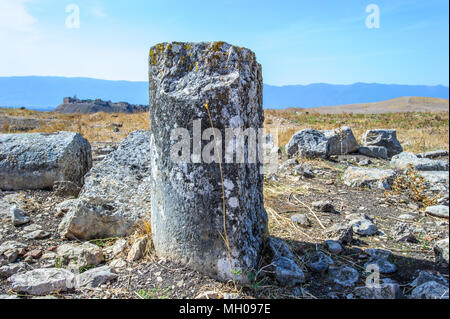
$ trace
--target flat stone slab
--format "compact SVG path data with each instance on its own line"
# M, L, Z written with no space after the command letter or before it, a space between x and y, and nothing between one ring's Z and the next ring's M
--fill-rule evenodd
M47 269L38 269L13 275L8 280L12 285L12 290L16 292L25 293L32 295L37 295L41 296L59 292L63 292L73 288L74 286L74 280L75 276L69 271L64 269L49 268Z
M81 288L86 287L91 288L95 288L105 283L114 280L119 276L117 274L113 273L112 269L108 266L101 266L103 267L94 268L84 272L76 276L75 280L75 284L76 288Z
M352 187L365 187L383 189L390 189L392 185L394 179L396 175L395 171L389 169L367 168L363 168L359 167L351 166L344 172L343 179L345 185Z
M449 184L449 173L446 171L420 171L419 174L421 176L425 179L425 181L431 184Z
M434 206L430 206L426 208L425 212L430 215L437 217L446 218L448 219L449 217L449 206L441 205L436 205Z
M408 152L403 152L391 158L390 166L394 168L400 170L406 170L412 168L419 171L448 171L449 167L448 161L436 160L425 158L418 158L415 154Z
M439 157L444 157L449 156L449 151L447 150L434 150L436 151L431 151L423 153L417 154L417 157L422 158L429 158L431 159Z

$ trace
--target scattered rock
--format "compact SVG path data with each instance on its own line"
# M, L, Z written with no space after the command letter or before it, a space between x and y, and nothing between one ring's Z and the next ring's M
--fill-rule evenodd
M86 271L80 274L75 277L75 288L95 288L105 283L115 279L119 276L112 272L111 266L101 266L103 267L94 268Z
M112 261L111 262L109 265L113 270L117 272L124 269L127 265L127 261L121 258L120 258Z
M353 228L353 232L362 236L370 236L374 235L378 232L378 228L377 227L373 222L367 219L358 219L350 221L350 224Z
M433 206L430 206L426 208L425 212L430 215L437 217L445 218L449 219L449 206L441 205L437 205Z
M397 138L396 130L379 129L370 130L366 131L362 137L362 146L365 147L374 146L378 146L385 147L387 151L387 155L389 158L397 154L402 153L403 149L400 143Z
M359 167L351 166L344 172L343 179L345 185L352 187L365 187L383 189L390 189L394 180L396 173L392 170L388 169L368 168L363 168Z
M294 259L294 257L287 244L282 240L277 238L271 237L269 237L268 244L268 248L270 252L270 253L273 257L275 259L279 257L285 257L290 259Z
M314 178L315 176L315 175L312 170L312 168L310 165L304 164L299 164L294 167L294 172L295 170L296 174L302 176L306 178Z
M389 250L377 249L366 249L365 252L370 256L369 261L363 266L366 268L370 267L369 266L373 267L373 266L377 267L379 273L384 274L389 274L393 273L397 271L397 266L388 261L388 257L389 259L392 255L392 252L388 251Z
M328 274L330 279L331 280L335 283L345 287L350 287L355 285L355 284L359 279L359 274L357 270L348 266L337 267L335 266L330 266L328 270Z
M305 278L304 274L301 268L294 262L294 257L287 244L283 241L277 238L269 237L268 243L268 247L269 253L273 258L270 268L270 273L272 273L276 281L285 286L289 286L291 287L304 282Z
M402 220L409 221L413 220L417 217L415 215L407 214L402 214L397 217Z
M63 265L68 267L70 269L78 270L81 268L91 266L96 266L104 261L104 255L102 249L95 245L87 242L82 244L74 244L70 243L61 245L57 249L57 258L59 258Z
M18 262L20 263L13 263L0 267L0 278L7 278L17 273L26 272L28 267L26 263L22 262Z
M433 281L445 286L448 286L448 280L443 276L439 274L431 273L433 272L421 270L418 275L413 282L412 282L408 285L414 288L418 287L423 284L427 282Z
M320 131L312 129L304 129L294 134L286 146L286 151L288 156L291 157L297 155L304 158L326 158L328 155L328 140L324 133Z
M403 171L410 169L411 165L416 171L449 171L449 165L448 161L434 160L429 159L425 158L418 158L415 154L408 152L403 152L391 158L390 166Z
M70 271L63 269L58 269L55 268L51 269L38 269L13 275L8 280L12 286L12 290L16 292L25 293L32 295L47 295L52 293L63 292L73 288L74 286L74 276Z
M437 263L439 264L446 265L448 268L449 262L449 238L445 239L444 239L437 242L436 243L434 247L435 258Z
M324 242L324 243L328 251L335 254L339 254L341 253L343 249L339 242L332 240L328 240Z
M308 227L312 225L311 224L308 218L305 214L296 214L292 216L291 215L291 220L296 223L304 227Z
M355 138L351 129L347 125L340 128L333 130L327 130L323 131L323 132L328 140L328 152L327 156L336 155L340 155L347 154L355 152L360 148Z
M305 281L305 277L303 272L301 268L291 259L286 257L278 257L272 261L273 268L273 272L275 280L282 285L292 287L299 284L303 283Z
M56 133L38 133L16 134L0 134L0 143L2 146L0 150L0 189L9 190L38 189L45 189L52 188L56 181L70 181L81 187L84 182L84 175L88 172L92 165L91 154L91 148L89 142L78 133L64 132L58 132Z
M434 281L429 281L424 283L412 290L410 297L412 299L449 299L449 290L448 285L446 286L443 285Z
M4 257L0 259L0 263L2 259L7 263L12 263L16 261L19 256L24 254L25 253L25 249L27 246L21 243L14 241L7 241L0 245L0 257ZM2 265L1 262L0 265Z
M334 263L333 259L322 252L320 251L316 251L306 256L306 265L311 271L321 273L325 272L328 268L329 266L334 264Z
M372 164L371 160L367 159L363 159L358 161L358 165L363 166L367 166L371 164Z
M449 206L449 194L448 192L444 194L438 199L437 203L441 205L444 205Z
M335 213L335 209L331 202L325 201L316 201L312 203L312 207L315 211L322 212L331 213Z
M326 158L333 155L338 155L351 153L358 150L359 146L350 128L345 126L338 129L321 131L312 129L304 129L294 134L286 146L286 151L289 157L296 155L306 158Z
M404 223L396 223L394 228L393 235L394 239L398 242L404 242L417 243L418 241L414 234L413 230L406 224Z
M342 245L345 244L351 244L351 243L353 239L353 228L351 225L339 224L335 224L326 231L326 233L329 237L331 239L337 242Z
M18 226L26 224L30 222L30 216L25 212L15 205L14 204L11 208L10 212L11 216L11 220L14 226Z
M371 257L373 259L387 259L391 257L393 255L391 251L383 249L371 248L365 250L365 253Z
M51 236L52 235L48 232L43 230L35 230L37 231L33 231L22 236L25 238L31 240L38 240L45 239Z
M136 241L132 246L128 254L127 259L130 262L139 260L140 259L144 256L147 244L147 239L145 238L140 238L136 240Z
M33 259L39 259L42 255L43 254L42 250L38 249L34 249L30 251L25 254L24 257L31 257Z
M112 259L121 254L125 251L128 246L128 242L124 239L118 239L114 244L103 249L104 253L108 258L108 259Z
M103 238L129 235L134 227L142 218L146 218L151 209L149 184L150 164L149 158L150 138L149 132L137 131L132 133L124 140L120 144L116 151L109 153L103 161L95 165L85 177L85 184L77 200L71 200L70 208L59 225L60 234L70 239L84 239Z
M280 164L279 170L281 171L289 169L291 167L295 166L299 164L298 160L295 158L294 158L286 160L281 166Z

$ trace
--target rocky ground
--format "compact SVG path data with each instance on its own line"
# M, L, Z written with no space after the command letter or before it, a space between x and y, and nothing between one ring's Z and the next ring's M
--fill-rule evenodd
M282 238L280 252L287 243L287 256L299 266L279 268L291 271L281 272L267 261L261 261L261 270L251 276L249 284L235 286L231 283L221 283L186 268L158 258L152 253L148 226L144 223L132 235L83 242L62 239L58 227L67 212L62 203L73 197L54 191L4 191L0 193L0 217L3 221L0 225L0 298L144 298L333 298L448 298L448 152L433 158L447 164L447 180L439 174L420 179L416 170L389 177L390 189L384 189L384 183L374 182L367 170L363 176L369 183L360 182L361 175L350 175L346 170L350 168L392 170L389 160L372 158L361 155L347 155L331 156L327 159L288 159L285 154L280 155L280 166L276 172L265 176L264 192L272 246ZM93 145L94 163L99 163L109 153L117 149L117 145L111 143ZM368 289L367 282L378 277L381 289ZM406 185L401 176L415 177L416 183Z

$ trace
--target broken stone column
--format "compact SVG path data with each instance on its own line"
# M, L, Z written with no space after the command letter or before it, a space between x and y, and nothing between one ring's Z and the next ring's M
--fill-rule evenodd
M267 216L263 204L263 177L260 173L260 162L251 161L252 155L260 156L259 148L253 152L250 147L243 147L245 162L238 161L239 156L231 152L236 150L226 137L227 128L246 130L250 128L257 131L263 127L262 91L263 87L261 67L252 51L221 42L208 43L163 43L150 48L149 65L151 169L152 229L154 246L157 254L173 261L179 262L219 280L235 280L245 282L249 273L257 268L267 236ZM223 209L223 195L219 161L219 157L222 162L225 215ZM230 250L225 244L224 218ZM208 109L215 129L216 139L215 144Z

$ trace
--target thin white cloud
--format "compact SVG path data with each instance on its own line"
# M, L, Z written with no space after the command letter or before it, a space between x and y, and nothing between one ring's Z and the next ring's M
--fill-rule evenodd
M97 5L90 8L90 12L94 17L101 18L106 18L108 16L106 12L105 11L104 7Z
M34 26L37 21L27 10L25 4L29 0L0 0L0 34L6 32L28 32L33 31Z

